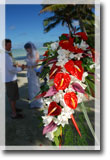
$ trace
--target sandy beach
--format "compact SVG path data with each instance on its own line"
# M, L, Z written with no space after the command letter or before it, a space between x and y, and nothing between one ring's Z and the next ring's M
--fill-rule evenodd
M36 146L43 145L49 145L52 143L42 135L43 123L42 125L41 118L42 112L39 112L35 109L30 109L29 106L27 98L28 98L28 88L26 75L26 71L22 71L22 72L18 74L18 83L19 87L20 99L17 103L17 107L21 108L23 109L23 113L25 117L24 119L16 120L12 120L10 117L10 111L11 113L10 105L9 105L7 97L6 98L6 145L38 145Z

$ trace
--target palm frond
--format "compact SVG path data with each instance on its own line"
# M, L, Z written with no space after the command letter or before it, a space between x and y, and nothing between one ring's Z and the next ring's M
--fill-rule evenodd
M52 4L54 5L50 5L43 8L40 12L41 13L49 11L49 12L53 12L57 10L63 9L67 7L67 5L59 4L60 5L56 4Z
M52 23L46 27L44 28L44 32L48 32L52 29L61 22L60 21L60 20L55 21L57 22Z
M52 16L50 17L49 17L45 19L44 19L43 23L45 27L46 26L53 22L57 20L59 18L56 16Z

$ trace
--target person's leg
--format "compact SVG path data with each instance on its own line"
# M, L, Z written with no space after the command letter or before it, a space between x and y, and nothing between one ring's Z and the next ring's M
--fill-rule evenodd
M15 116L16 116L16 101L10 101L10 103L12 111L12 115Z
M11 118L16 119L20 119L21 117L21 119L25 117L21 114L17 113L16 105L16 101L12 101L11 99L10 103L12 111ZM20 108L19 111L21 111Z
M17 109L16 106L16 102L19 98L19 94L18 89L17 81L14 81L6 84L6 88L7 96L8 96L12 111L11 118L15 119L18 118L22 118L25 117L21 114L16 113L21 111L21 109Z

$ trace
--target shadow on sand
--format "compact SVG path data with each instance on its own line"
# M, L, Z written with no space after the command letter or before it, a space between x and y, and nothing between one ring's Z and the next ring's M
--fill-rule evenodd
M8 104L8 100L6 97L6 145L29 145L27 146L32 145L51 145L51 144L42 134L43 125L41 123L41 118L42 112L38 112L36 109L30 109L29 106L27 99L28 97L28 88L27 83L24 83L22 87L19 87L19 91L21 99L17 102L17 107L18 107L23 109L23 113L25 117L24 119L12 120L10 117L10 111L11 113L9 102ZM25 77L25 74L23 73L21 73L17 76ZM19 84L19 81L18 82Z

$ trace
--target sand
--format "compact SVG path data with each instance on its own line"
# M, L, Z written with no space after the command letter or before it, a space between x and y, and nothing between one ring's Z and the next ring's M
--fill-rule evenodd
M20 99L17 103L17 107L23 109L24 119L14 120L10 118L11 112L10 106L7 97L6 100L6 145L35 145L39 146L44 145L51 145L51 142L42 135L43 125L41 121L42 112L40 112L35 109L30 109L29 106L27 98L28 98L28 87L26 75L26 71L23 71L18 74L18 82L20 95Z

